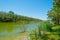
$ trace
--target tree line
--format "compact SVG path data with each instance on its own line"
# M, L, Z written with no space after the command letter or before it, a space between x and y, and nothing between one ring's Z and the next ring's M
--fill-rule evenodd
M37 19L25 16L15 14L13 11L6 12L0 11L0 22L11 22L22 21L40 21L40 19Z

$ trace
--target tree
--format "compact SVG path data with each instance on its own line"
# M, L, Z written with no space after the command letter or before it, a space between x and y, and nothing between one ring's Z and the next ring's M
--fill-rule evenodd
M60 23L60 0L54 0L53 7L48 13L48 18L52 20L54 23L59 25Z
M6 17L6 12L0 11L0 21L5 21Z
M14 19L14 12L10 11L8 13L10 20L11 21L15 20Z

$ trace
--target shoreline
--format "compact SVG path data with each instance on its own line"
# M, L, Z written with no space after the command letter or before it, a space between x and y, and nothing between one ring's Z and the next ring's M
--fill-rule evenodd
M19 35L13 36L12 36L0 37L0 40L26 40L24 39L28 40L28 36L26 32L22 33L17 34Z

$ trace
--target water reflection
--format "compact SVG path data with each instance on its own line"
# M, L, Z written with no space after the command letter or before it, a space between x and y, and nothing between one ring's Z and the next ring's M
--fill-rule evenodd
M41 23L29 23L31 24L27 24L15 25L15 26L12 31L8 32L6 29L1 31L0 32L0 37L7 36L8 36L11 35L9 36L13 35L17 35L19 33L23 32L27 32L28 33L36 28L37 28L37 26Z

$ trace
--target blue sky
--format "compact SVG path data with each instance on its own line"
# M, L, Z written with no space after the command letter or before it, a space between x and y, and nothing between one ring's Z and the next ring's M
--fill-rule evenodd
M35 18L40 18L38 19L46 20L47 18L47 13L53 6L53 0L0 0L0 11L7 11L5 12L11 11L15 12L17 14L27 16Z

